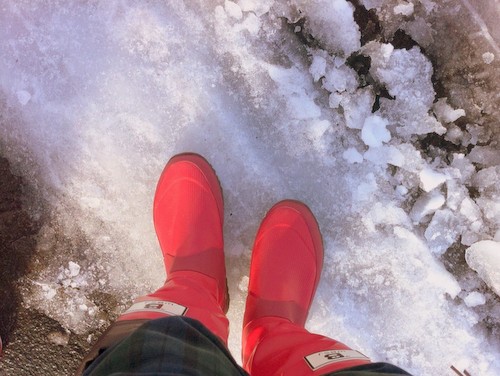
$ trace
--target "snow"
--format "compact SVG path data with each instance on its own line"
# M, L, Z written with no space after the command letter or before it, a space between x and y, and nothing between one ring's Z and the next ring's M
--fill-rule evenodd
M352 4L344 0L289 1L257 0L220 1L212 3L170 1L142 2L114 0L103 2L5 2L0 13L0 126L0 149L20 175L32 184L30 199L49 209L36 246L39 264L23 283L23 305L45 313L70 331L84 335L107 324L129 305L132 298L159 288L165 277L152 222L151 205L157 180L167 160L177 152L194 151L203 154L218 172L225 198L225 242L231 300L229 348L238 360L252 240L264 213L275 201L290 197L305 201L317 216L325 241L325 267L307 328L340 340L377 360L393 362L417 375L446 375L452 363L474 375L500 375L499 341L488 334L489 323L500 320L486 308L497 305L500 292L498 251L500 159L491 129L451 96L436 99L431 61L421 48L397 49L391 43L370 42L362 46ZM362 0L364 5L379 12L386 8L394 19L422 17L441 6L433 2ZM371 58L370 81L364 83L346 60L354 52ZM464 268L444 268L447 251L468 246ZM474 293L467 282L474 269L489 288L488 293ZM450 142L457 147L449 152L422 141L428 138ZM421 21L411 26L429 46L433 43ZM96 292L113 298L104 303L95 298ZM372 113L377 95L381 108ZM302 39L310 36L315 40L307 45ZM378 95L383 87L391 98Z

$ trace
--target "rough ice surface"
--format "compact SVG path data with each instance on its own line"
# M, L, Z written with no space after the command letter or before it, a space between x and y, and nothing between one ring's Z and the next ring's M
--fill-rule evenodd
M471 268L477 271L480 276L493 291L500 295L500 242L491 240L484 240L473 244L473 245L466 250L466 261Z
M317 216L326 243L323 275L307 328L340 340L377 360L393 362L416 375L447 375L452 364L475 375L500 375L499 340L488 335L487 320L500 320L493 309L500 290L498 256L500 216L500 158L490 130L477 120L458 124L463 116L474 116L461 102L436 98L431 61L418 46L406 49L375 41L360 46L360 28L354 20L354 5L344 0L290 1L250 0L206 2L196 1L137 2L124 0L64 2L54 0L42 2L3 1L0 14L0 150L28 182L48 212L37 242L38 267L23 283L23 305L40 310L72 332L84 334L110 323L135 297L158 288L165 278L161 254L153 230L151 205L156 182L166 161L175 153L191 150L205 155L220 177L225 199L225 241L231 301L229 350L239 359L241 328L253 236L266 210L278 200L291 197L306 202ZM360 2L382 16L387 13L429 47L434 42L422 18L441 6L436 2L364 0ZM462 272L448 268L445 258L451 247L471 246L466 252L468 273L476 271L491 291L480 296L473 293ZM354 52L371 58L368 81L364 81L346 59ZM456 146L447 156L431 142L436 139Z

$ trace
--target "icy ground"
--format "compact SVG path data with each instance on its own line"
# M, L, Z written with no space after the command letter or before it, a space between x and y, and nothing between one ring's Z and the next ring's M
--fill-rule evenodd
M165 277L151 218L151 204L157 179L165 163L174 153L189 150L204 154L215 167L223 187L226 207L225 238L231 301L230 351L239 359L240 333L253 237L266 210L279 199L294 198L306 202L317 216L325 241L325 268L307 328L340 340L378 361L390 361L417 375L455 375L450 366L474 376L500 375L500 155L499 150L500 28L496 25L500 11L498 1L446 0L344 0L142 1L0 1L0 152L25 183L24 207L40 227L29 270L19 281L23 308L59 322L68 332L52 333L38 341L58 354L75 337L96 340L96 330L103 330L136 296L157 289ZM38 352L13 331L1 366L8 375L30 374L29 361ZM82 358L85 348L66 357ZM55 364L43 374L59 374Z

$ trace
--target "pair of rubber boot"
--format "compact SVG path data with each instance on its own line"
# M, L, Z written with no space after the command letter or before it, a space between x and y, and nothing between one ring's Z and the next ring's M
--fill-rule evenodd
M335 340L308 332L304 327L321 273L323 257L322 239L317 222L307 206L297 201L285 200L271 207L257 233L252 255L248 293L244 318L242 359L244 368L252 375L318 375L371 362L366 357ZM227 345L229 323L225 315L230 304L226 280L223 237L223 198L218 178L209 163L200 155L187 153L174 156L165 167L158 184L154 201L154 225L164 257L167 279L165 285L152 294L140 298L119 318L117 322L139 322L171 315L182 315L199 320Z

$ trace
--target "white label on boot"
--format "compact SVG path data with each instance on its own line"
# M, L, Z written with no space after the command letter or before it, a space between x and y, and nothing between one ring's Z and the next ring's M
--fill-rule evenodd
M187 307L178 304L173 302L165 301L141 301L133 304L124 314L135 312L155 312L173 316L183 316L187 311Z
M331 364L344 361L355 360L365 360L369 361L370 359L359 352L354 350L326 350L309 355L304 358L309 367L314 371L321 367Z

